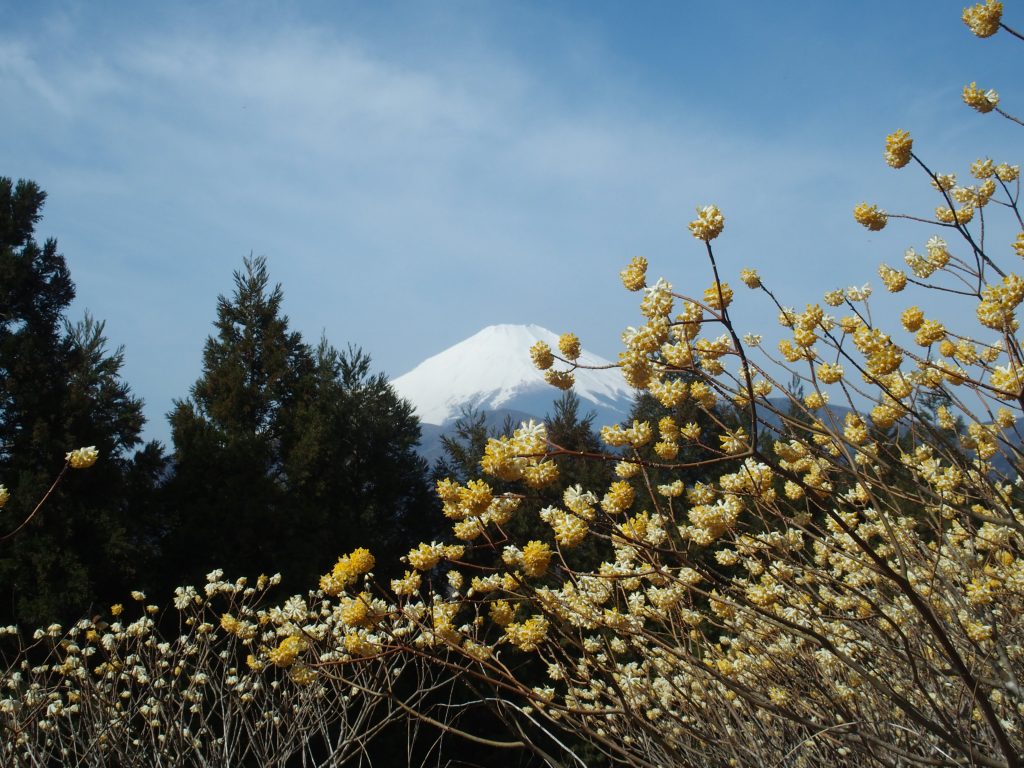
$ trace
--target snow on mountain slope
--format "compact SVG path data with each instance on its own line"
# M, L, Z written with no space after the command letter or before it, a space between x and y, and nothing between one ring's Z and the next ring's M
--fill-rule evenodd
M458 417L463 407L470 406L483 410L514 409L542 417L549 412L551 403L559 398L561 392L544 381L543 374L534 367L529 356L529 349L536 341L544 341L557 352L558 335L538 325L506 325L491 325L469 338L426 360L411 371L391 381L396 391L414 405L422 423L442 425ZM618 421L627 415L635 392L626 384L617 368L600 370L577 369L574 389L585 409L596 410L600 419ZM584 351L578 361L584 365L610 365L609 361Z

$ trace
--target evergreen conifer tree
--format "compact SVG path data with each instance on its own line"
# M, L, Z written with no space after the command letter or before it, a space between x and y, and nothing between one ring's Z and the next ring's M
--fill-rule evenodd
M370 357L355 348L341 354L324 340L314 349L306 345L282 313L283 292L280 285L271 287L265 258L246 258L243 270L236 272L233 296L218 298L216 334L206 340L202 372L188 399L176 402L170 417L175 453L175 473L170 483L170 499L178 518L168 546L168 578L192 581L218 566L234 576L281 572L289 589L314 588L319 575L329 570L339 555L357 546L371 546L382 563L410 544L414 527L429 519L436 503L430 494L425 463L414 453L420 428L409 404L397 397L384 376L370 374Z
M0 178L0 480L11 490L11 499L0 512L0 536L16 530L30 515L61 470L67 450L94 444L102 459L86 472L71 472L24 529L0 543L0 622L16 621L31 624L73 619L87 613L99 601L117 597L146 572L155 534L148 504L164 463L161 448L152 443L130 458L129 454L139 443L143 424L142 405L120 377L124 351L108 349L103 324L87 314L79 324L69 324L65 314L76 292L66 263L52 238L39 245L33 235L46 195L35 183Z

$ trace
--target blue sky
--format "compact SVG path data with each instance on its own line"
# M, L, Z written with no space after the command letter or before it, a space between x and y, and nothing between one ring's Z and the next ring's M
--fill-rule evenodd
M715 201L728 221L715 247L726 279L753 265L791 305L817 299L826 289L873 280L879 261L898 262L906 246L923 244L933 230L903 226L869 234L854 223L849 211L864 198L894 210L927 211L935 204L919 174L889 170L880 159L885 135L899 127L913 132L916 150L942 171L965 172L975 157L1021 162L1012 127L960 104L960 89L970 80L998 89L1007 107L1021 103L1020 50L1004 35L979 41L958 20L964 0L769 3L739 0L730 3L332 2L9 3L0 32L0 175L35 179L50 195L38 235L57 237L79 289L73 317L87 310L105 321L111 343L126 346L125 376L146 403L149 436L167 439L164 415L196 380L218 293L231 292L232 273L249 253L266 256L294 327L314 343L323 331L335 345L360 344L392 378L490 323L537 323L557 332L572 330L596 353L614 359L621 329L637 322L636 298L622 290L616 272L638 253L680 290L700 292L710 281L700 246L685 230L695 206ZM764 331L775 315L761 302L736 312L740 330Z

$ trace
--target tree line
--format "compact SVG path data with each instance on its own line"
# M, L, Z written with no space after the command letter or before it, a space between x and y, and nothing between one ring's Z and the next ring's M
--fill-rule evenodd
M34 182L0 177L0 481L11 494L0 510L0 537L26 526L0 542L0 624L45 625L105 612L132 591L145 591L153 601L169 600L178 585L198 583L215 567L234 577L282 573L287 592L311 590L343 551L372 542L382 576L399 569L401 555L418 542L438 537L445 524L433 486L439 477L475 473L489 433L479 414L467 413L446 445L446 457L431 468L416 451L421 431L412 405L398 396L384 375L373 371L370 355L357 347L336 348L325 337L312 345L288 325L281 285L272 284L265 257L249 257L235 274L233 292L217 297L213 331L204 343L200 377L170 411L171 445L143 440L143 403L121 375L126 352L109 344L103 322L88 314L76 322L68 318L76 287L55 239L38 242L35 232L47 194ZM587 451L599 445L592 423L571 394L554 407L551 424L563 444ZM67 450L94 445L103 459L86 472L68 472L39 509L33 512L61 471Z
M109 346L103 322L89 315L74 323L67 315L76 287L55 239L38 242L35 232L46 196L36 183L0 178L0 479L11 495L0 511L0 536L32 517L25 529L0 543L0 623L44 624L102 611L133 589L168 598L178 584L194 583L216 566L235 576L282 572L287 590L304 591L354 542L373 541L387 564L411 541L428 535L440 525L428 467L415 451L421 431L411 405L398 397L383 374L373 372L370 355L355 347L338 350L325 339L311 345L289 326L280 285L272 285L264 257L248 258L235 274L232 295L218 297L213 332L205 341L200 378L170 411L171 446L142 441L143 404L123 378L124 349ZM32 512L60 471L67 450L93 444L103 459L88 471L68 473L37 513Z

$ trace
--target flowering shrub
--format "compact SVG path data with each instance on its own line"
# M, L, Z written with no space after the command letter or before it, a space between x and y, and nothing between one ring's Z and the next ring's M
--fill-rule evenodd
M280 576L261 576L250 586L244 578L231 582L214 570L202 589L178 588L171 607L162 612L137 591L128 605L113 605L106 620L101 615L66 628L55 624L24 638L15 627L0 628L0 655L5 669L0 681L0 760L3 765L80 765L85 766L228 765L343 764L364 759L368 742L377 731L406 714L379 691L391 691L400 681L410 692L405 706L414 707L435 684L437 675L411 657L387 659L386 663L343 668L330 665L343 656L347 624L340 623L344 608L321 599L293 597L279 606L266 604L266 592L280 582Z
M0 702L8 758L79 759L96 746L130 763L132 749L253 749L257 760L287 752L288 729L327 724L357 735L361 723L345 710L390 701L400 712L452 730L453 726L421 701L387 700L388 680L402 664L464 676L489 689L516 740L497 745L531 748L547 761L583 764L567 735L587 740L605 759L631 765L1020 765L1024 759L1024 440L1017 428L1024 403L1024 354L1017 334L1024 281L1010 265L1024 255L1019 166L982 158L970 166L971 184L931 171L905 130L886 138L882 156L892 168L916 168L938 196L934 214L899 214L862 202L853 217L871 231L905 218L928 224L923 250L907 249L903 266L878 269L884 289L913 296L897 319L871 312L871 286L832 290L800 309L783 305L766 278L748 267L736 277L767 300L786 335L774 350L756 336L740 338L728 312L738 293L720 276L712 242L725 233L726 217L714 205L701 206L688 228L709 260L709 285L682 292L663 279L647 281L648 261L636 257L620 275L627 290L641 292L642 325L627 330L618 365L628 383L665 406L663 418L603 428L606 454L584 456L550 442L544 426L532 422L487 444L478 479L437 484L456 543L424 542L408 554L405 576L385 586L372 579L373 555L361 549L343 557L310 599L293 598L278 608L257 608L259 590L212 577L204 593L181 591L182 636L161 642L146 608L138 620L43 630L10 661ZM579 338L566 333L556 350L537 344L530 356L554 386L569 387L578 366ZM572 487L558 496L546 494L566 461L615 461L618 477L606 487ZM546 540L511 541L506 530L526 498L541 498ZM963 12L970 31L985 38L1004 28L1001 3L988 1ZM592 570L575 570L566 554L590 537L602 539L614 555ZM1022 232L1009 242L982 237L989 210L1007 213ZM970 84L963 93L970 108L1003 115L996 93ZM944 321L930 311L928 296L939 294L960 304ZM700 422L677 419L681 404L691 404ZM699 463L678 458L686 445L700 448ZM695 469L704 477L692 485L680 478Z

